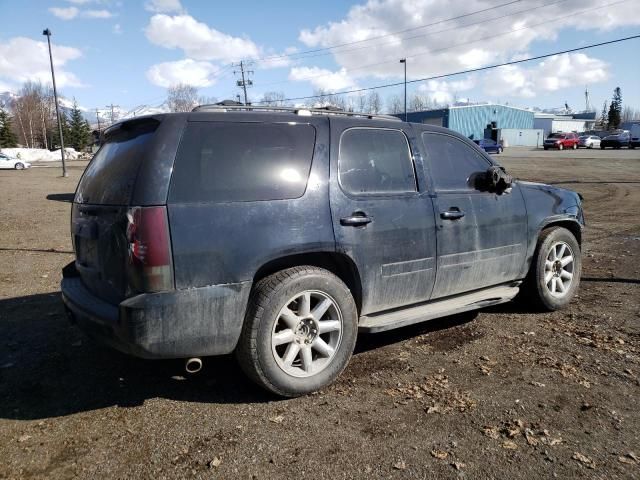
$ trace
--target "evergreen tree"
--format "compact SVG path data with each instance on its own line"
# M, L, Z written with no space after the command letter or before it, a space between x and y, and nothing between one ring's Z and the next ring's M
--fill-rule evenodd
M616 87L611 104L610 105L608 115L608 123L609 129L617 129L621 122L622 104L622 100L621 91L620 87Z
M75 101L74 102L70 115L69 124L69 136L68 141L65 141L65 146L68 146L80 151L87 147L91 142L91 131L88 122L83 118L82 114Z
M603 130L607 129L608 114L607 113L607 100L605 100L603 104L602 110L600 118L600 123L601 127Z
M5 110L0 108L0 148L13 148L17 146L17 139L15 133L13 132L11 118Z

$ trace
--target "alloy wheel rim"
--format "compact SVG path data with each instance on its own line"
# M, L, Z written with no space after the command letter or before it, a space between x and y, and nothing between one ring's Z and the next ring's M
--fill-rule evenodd
M556 242L551 247L545 260L544 284L551 295L558 298L564 297L569 291L573 281L575 258L570 246L564 242Z
M337 353L342 339L343 323L342 314L336 301L323 291L307 290L293 296L281 309L274 323L271 336L272 353L276 362L280 369L289 375L296 377L308 377L317 374L329 365Z

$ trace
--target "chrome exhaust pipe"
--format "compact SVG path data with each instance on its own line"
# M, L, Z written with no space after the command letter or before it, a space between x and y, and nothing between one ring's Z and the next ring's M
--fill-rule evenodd
M186 360L185 364L185 368L186 372L190 374L194 374L198 372L202 369L202 361L200 358L194 357L195 358L190 358Z

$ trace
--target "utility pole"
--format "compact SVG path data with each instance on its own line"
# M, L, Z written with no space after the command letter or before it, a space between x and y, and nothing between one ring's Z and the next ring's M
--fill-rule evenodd
M106 108L110 108L111 114L110 112L110 116L111 124L115 123L114 122L114 108L120 108L120 106L118 105L114 105L113 103L111 104L106 106Z
M62 125L58 101L57 92L54 69L53 61L52 56L51 45L50 40L51 32L48 28L43 31L43 35L47 36L48 46L50 61L52 77L54 96L59 132L61 148L62 170L62 177L68 177L68 174L66 170L64 143Z
M241 80L237 80L236 85L243 88L244 96L244 104L248 106L247 86L252 86L253 84L252 80L247 77L255 72L249 70L245 70L245 66L243 61L240 61L239 64L234 65L240 67ZM235 71L232 73L236 74L239 72Z
M405 123L407 120L407 65L406 58L402 58L401 60L400 58L400 63L404 64L404 117Z
M100 109L96 108L96 116L98 127L98 133L100 134L101 129L100 122L99 114L99 110Z

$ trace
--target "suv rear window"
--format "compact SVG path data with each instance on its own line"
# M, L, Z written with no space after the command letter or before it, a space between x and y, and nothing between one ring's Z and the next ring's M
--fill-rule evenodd
M175 202L213 202L258 201L298 198L304 194L310 170L315 142L315 128L307 124L271 123L188 122L177 154L170 192L170 201Z
M146 148L159 124L157 120L147 119L140 121L134 120L123 124L111 132L106 134L105 142L88 165L80 181L76 192L75 201L79 203L86 203L108 205L127 205L130 201L140 164Z

